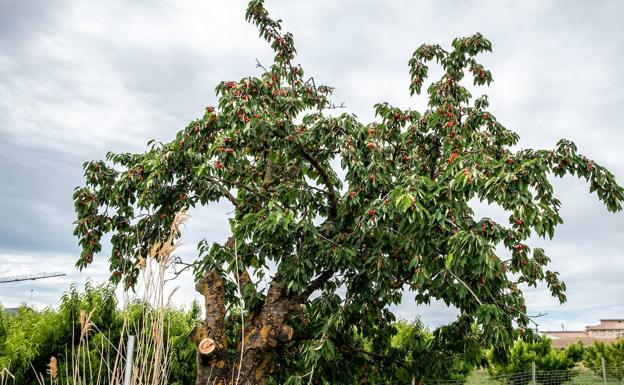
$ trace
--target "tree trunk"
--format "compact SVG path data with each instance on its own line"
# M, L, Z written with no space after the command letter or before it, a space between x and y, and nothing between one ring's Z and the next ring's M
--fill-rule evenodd
M242 346L243 352L241 360L240 342L236 348L236 353L227 355L228 350L225 325L225 310L223 281L216 269L205 274L196 285L196 290L204 296L206 311L206 318L203 324L198 327L193 331L192 338L198 346L197 359L197 376L196 385L264 385L273 367L270 353L278 346L291 340L294 330L284 322L288 313L296 304L294 300L284 297L278 276L274 279L268 292L261 311L258 315L248 318L245 323L245 336Z

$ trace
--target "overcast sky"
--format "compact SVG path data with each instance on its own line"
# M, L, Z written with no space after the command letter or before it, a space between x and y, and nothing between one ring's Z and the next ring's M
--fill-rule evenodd
M73 269L79 250L73 234L73 188L82 184L82 162L103 158L106 152L142 151L150 138L167 141L190 121L201 116L206 105L216 103L214 88L218 82L256 74L255 59L268 64L272 55L253 27L244 22L245 1L107 1L103 2L0 0L0 276L35 272L64 271L67 277L21 283L0 284L0 303L9 307L25 302L41 307L56 304L71 282L104 281L108 275L105 254L83 273ZM285 20L284 27L294 33L300 64L321 83L336 86L335 102L343 102L364 121L372 121L374 103L386 101L401 107L425 107L425 98L409 98L407 62L415 48L423 43L438 43L448 47L453 38L481 32L493 42L494 52L480 59L495 75L491 88L479 90L490 96L492 110L499 120L521 135L520 147L550 148L563 136L576 142L580 151L611 169L620 183L624 183L624 165L621 147L624 143L624 22L624 1L437 1L335 1L266 1L272 16ZM577 179L556 180L564 221L553 241L538 241L547 251L568 287L569 301L561 307L541 288L527 292L529 312L549 314L539 319L541 329L581 328L602 318L624 317L624 234L624 214L609 214ZM219 240L226 238L225 206L192 211L179 255L192 260L198 239ZM455 312L440 305L416 308L408 298L396 311L407 320L420 315L431 327L453 320ZM174 284L181 287L174 297L176 303L187 306L195 295L189 275ZM489 208L479 207L479 213L496 216Z

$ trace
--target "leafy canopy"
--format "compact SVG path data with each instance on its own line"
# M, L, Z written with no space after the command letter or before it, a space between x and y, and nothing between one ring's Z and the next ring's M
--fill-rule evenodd
M464 84L488 85L493 75L476 60L480 53L491 51L491 43L480 34L453 40L449 51L438 45L420 45L409 62L411 94L421 94L432 61L443 68L443 77L427 86L428 108L421 112L380 103L375 105L376 121L365 125L354 114L336 112L330 98L333 88L317 84L294 60L296 52L292 35L281 31L280 22L270 18L261 0L250 1L246 18L256 25L275 53L274 62L259 75L217 84L218 106L208 106L202 117L189 123L170 143L150 143L145 153L108 153L106 161L85 162L85 187L77 188L74 195L77 218L75 233L83 250L77 265L83 269L102 248L102 235L112 233L110 263L113 281L124 280L126 287L134 286L141 258L149 256L149 246L166 236L175 212L227 200L234 209L228 218L232 239L223 243L201 242L194 268L198 277L215 268L225 281L227 306L238 304L235 276L248 272L251 278L242 289L248 313L262 308L268 290L262 277L269 271L271 283L279 282L290 297L301 301L301 313L289 320L302 340L312 341L303 351L328 363L341 354L334 343L347 344L353 328L382 346L389 346L395 317L388 308L407 295L425 304L436 298L459 309L459 319L449 326L457 337L471 332L476 323L480 342L504 348L526 331L529 320L520 286L545 282L555 297L564 302L565 285L547 268L549 260L544 250L526 244L531 234L550 238L562 220L549 176L571 174L584 179L609 211L620 211L624 193L608 170L579 153L574 143L562 139L553 150L515 149L519 136L499 122L489 110L486 95L474 99ZM472 199L499 206L509 214L509 223L476 217L469 203ZM507 250L503 256L496 252L497 245Z

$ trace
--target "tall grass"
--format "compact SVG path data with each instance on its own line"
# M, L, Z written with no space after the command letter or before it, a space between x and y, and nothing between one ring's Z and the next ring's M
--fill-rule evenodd
M124 385L124 375L127 357L128 335L134 335L136 340L131 370L130 385L166 385L169 379L170 371L171 346L168 341L169 327L166 316L166 310L171 304L171 297L177 288L165 295L166 274L170 269L174 259L173 254L177 247L176 236L180 227L186 219L186 212L179 212L175 217L170 229L169 236L161 242L152 245L148 256L140 258L138 264L141 270L138 281L139 295L134 296L124 293L124 306L129 306L139 304L141 313L137 322L132 322L128 312L124 312L122 331L122 337L116 342L104 337L94 349L89 339L93 331L99 331L91 319L94 309L89 312L82 310L79 319L80 327L78 336L73 336L71 350L65 354L65 358L50 357L47 373L35 372L39 385ZM0 385L13 385L11 373L6 370L0 372ZM59 366L66 370L59 370Z

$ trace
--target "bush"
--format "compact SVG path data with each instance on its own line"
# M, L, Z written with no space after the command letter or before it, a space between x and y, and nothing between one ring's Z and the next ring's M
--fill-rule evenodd
M535 340L527 342L519 340L514 344L507 357L501 358L490 355L490 374L494 376L507 376L507 382L511 385L527 385L531 380L531 375L517 375L521 373L531 373L533 361L536 368L536 381L542 384L559 385L572 379L576 372L572 370L576 365L582 356L582 345L573 345L565 350L553 349L550 338L539 337Z
M624 338L614 343L608 344L598 342L586 348L583 358L583 364L602 377L602 367L601 358L604 358L605 366L608 370L607 374L611 377L621 382L624 378Z

